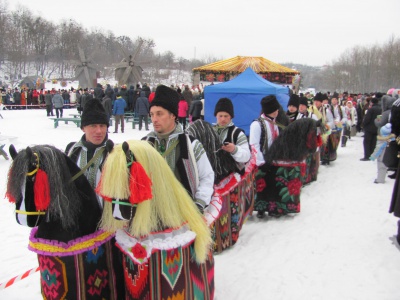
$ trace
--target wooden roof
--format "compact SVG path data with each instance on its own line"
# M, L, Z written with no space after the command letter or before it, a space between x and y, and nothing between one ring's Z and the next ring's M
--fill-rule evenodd
M269 73L273 72L280 73L299 74L300 72L278 64L266 59L262 57L253 57L241 56L237 56L232 58L224 60L219 61L199 67L193 69L193 71L214 72L222 72L224 73L229 72L233 72L242 73L246 68L250 67L257 73Z

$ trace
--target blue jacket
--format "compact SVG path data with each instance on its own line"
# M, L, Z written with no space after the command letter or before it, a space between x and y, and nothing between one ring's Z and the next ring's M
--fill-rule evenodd
M125 109L127 105L125 100L121 97L119 97L115 100L113 108L113 115L124 115L124 109Z

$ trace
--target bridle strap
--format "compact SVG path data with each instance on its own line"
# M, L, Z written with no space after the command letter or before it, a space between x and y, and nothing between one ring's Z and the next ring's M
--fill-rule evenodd
M30 172L26 173L26 176L31 176L35 174L39 169L39 157L37 153L33 153L33 155L35 155L37 159L37 165L35 169Z
M16 213L27 215L44 215L47 213L45 212L38 211L36 212L30 212L26 211L16 210Z
M104 147L100 149L92 158L80 171L71 178L70 182L73 182L75 180L85 172L87 168L89 168L94 161L104 152L105 148Z

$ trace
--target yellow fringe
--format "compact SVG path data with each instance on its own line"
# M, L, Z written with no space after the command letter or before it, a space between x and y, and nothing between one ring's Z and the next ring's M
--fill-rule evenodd
M151 146L145 141L136 141L132 140L127 142L137 161L141 163L153 183L152 188L153 198L138 205L136 209L136 213L130 225L127 229L130 234L136 237L145 236L155 231L163 230L166 228L178 228L185 222L187 222L191 230L196 233L196 237L194 246L196 254L196 260L200 263L205 261L212 242L210 230L205 221L190 196L181 184L176 178L163 157ZM125 154L122 150L122 145L116 145L114 149L108 156L103 168L100 192L108 197L126 199L129 197L129 170L126 165L126 161ZM114 229L112 213L104 212L101 225L106 230ZM123 193L117 190L119 189L123 190Z

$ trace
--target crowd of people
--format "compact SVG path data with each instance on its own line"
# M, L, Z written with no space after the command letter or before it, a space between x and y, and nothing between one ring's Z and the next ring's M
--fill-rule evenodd
M337 157L338 146L346 147L346 142L358 133L362 131L364 151L361 161L377 160L377 173L376 184L384 183L389 169L394 172L388 177L396 179L390 211L400 218L400 198L398 162L388 166L384 158L390 143L396 148L394 161L397 157L398 145L396 139L400 133L400 102L398 90L393 90L389 93L357 94L339 93L291 94L287 107L283 108L274 95L269 95L260 99L260 116L251 122L249 137L242 130L234 125L235 110L232 101L227 98L220 98L214 109L215 123L212 128L219 140L220 150L228 155L234 165L234 172L241 174L253 154L258 169L254 179L255 198L254 209L258 218L277 217L300 212L300 195L302 186L317 180L319 165L330 165ZM78 110L81 114L81 127L84 133L80 141L68 144L66 152L83 171L94 190L101 184L103 165L109 151L104 151L109 140L108 131L111 115L115 116L115 133L124 131L124 111L133 111L139 118L139 131L144 120L145 130L150 132L143 139L149 143L164 160L178 182L182 185L197 208L197 213L191 210L190 214L203 214L212 201L216 172L203 143L186 132L194 121L204 119L204 97L200 88L181 87L160 85L152 91L148 85L113 88L109 85L104 88L99 84L93 90L83 89L67 91L46 91L43 98L48 116L53 114L53 105L57 116L63 116L63 106L75 101ZM134 216L132 209L126 214L126 204L116 201L113 205L112 217L132 222ZM200 262L209 270L213 270L212 254L206 255L203 248ZM111 195L98 194L98 202L105 208L105 202L120 197L110 191ZM16 91L10 104L10 96L4 101L11 106L21 100ZM125 156L132 165L136 153L125 150ZM162 232L167 229L155 226L151 232ZM154 129L150 131L148 117L150 117ZM397 238L400 244L400 220ZM202 247L209 247L209 242L203 242ZM210 294L214 285L208 283ZM174 195L168 188L165 192ZM75 95L67 98L63 94ZM158 183L152 182L154 189Z

